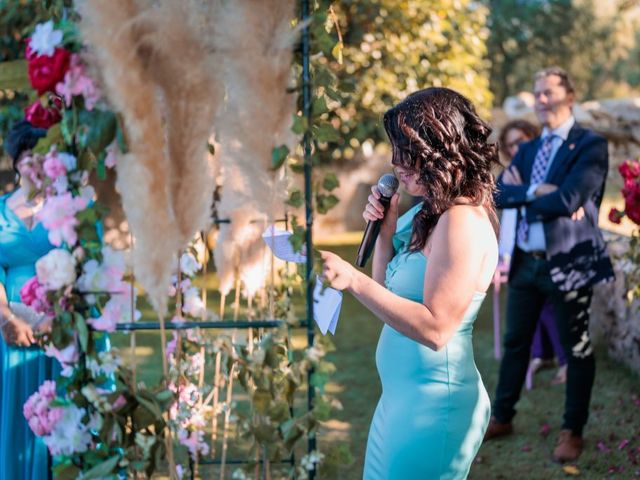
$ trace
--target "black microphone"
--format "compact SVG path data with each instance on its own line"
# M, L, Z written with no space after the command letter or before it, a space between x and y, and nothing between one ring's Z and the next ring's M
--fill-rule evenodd
M368 221L364 233L362 241L358 250L356 265L359 267L364 267L370 256L373 250L383 219L372 221ZM384 207L384 213L385 215L390 204L391 199L398 189L399 183L398 179L392 174L385 174L379 180L377 186L381 196L378 200Z

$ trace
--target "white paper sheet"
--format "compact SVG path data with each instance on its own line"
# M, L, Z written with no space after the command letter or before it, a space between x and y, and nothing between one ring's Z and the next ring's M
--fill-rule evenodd
M322 292L323 287L321 278L317 277L313 295L314 303L314 319L322 334L326 335L327 331L334 335L336 330L337 325L340 312L343 295L341 291L328 287Z
M273 252L274 255L281 260L298 263L306 263L306 255L302 254L302 252L295 252L289 240L291 233L287 231L276 228L274 225L270 225L265 231L262 236L263 239Z

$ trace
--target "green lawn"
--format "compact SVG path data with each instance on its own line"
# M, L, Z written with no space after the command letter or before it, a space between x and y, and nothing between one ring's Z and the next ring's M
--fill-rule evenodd
M382 324L349 295L345 295L338 327L334 341L338 350L329 356L338 369L327 389L341 401L344 408L336 413L335 419L325 424L319 435L320 444L328 442L348 442L355 460L338 475L340 479L360 479L369 424L380 393L380 386L374 362L375 348ZM608 359L600 347L590 422L585 432L587 441L586 450L576 466L581 478L590 479L618 478L625 479L640 477L640 428L640 380L624 367ZM554 372L547 370L537 375L535 389L524 393L518 407L519 413L515 420L516 433L510 437L488 443L482 447L472 469L470 479L565 479L567 475L560 466L551 462L550 456L561 421L564 394L562 386L551 386L549 382ZM493 346L490 295L480 311L474 334L476 360L489 394L493 396L497 379L498 363L493 356ZM158 334L154 333L139 333L137 337L141 379L151 382L156 381L160 371ZM355 259L356 245L324 247L341 255L350 262ZM124 347L130 343L127 336L114 334L114 343ZM539 432L544 424L550 425L550 433L545 437ZM217 299L212 292L214 306ZM207 281L210 287L214 281Z

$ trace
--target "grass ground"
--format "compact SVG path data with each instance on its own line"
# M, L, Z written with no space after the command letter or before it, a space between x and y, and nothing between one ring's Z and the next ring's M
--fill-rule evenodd
M640 379L624 367L608 359L604 352L599 351L597 373L592 402L591 418L585 433L587 443L585 453L569 472L550 461L550 455L561 421L563 401L563 386L550 386L553 371L544 371L536 376L534 389L523 394L515 421L516 432L513 436L483 445L472 468L470 478L483 480L506 479L563 479L574 473L585 479L621 479L640 478L640 397ZM343 469L336 478L348 480L362 478L362 468L369 424L380 393L380 386L374 361L375 350L381 323L363 308L349 295L345 295L339 323L334 341L337 349L330 357L338 369L327 388L341 401L344 408L335 414L335 418L324 425L319 437L320 443L345 442L349 444L354 457L353 463ZM474 348L476 361L490 396L494 394L499 363L493 358L493 346L490 297L482 306L474 331ZM141 360L140 377L152 382L159 377L158 336L154 333L138 334L138 356ZM334 251L347 259L355 259L356 245L331 245L325 248ZM128 346L128 338L114 334L114 343ZM352 240L359 241L359 236L353 236Z

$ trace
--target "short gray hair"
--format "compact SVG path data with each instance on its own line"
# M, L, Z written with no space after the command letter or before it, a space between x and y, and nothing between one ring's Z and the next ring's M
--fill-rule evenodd
M560 84L566 89L567 93L571 93L575 94L575 86L573 80L567 71L560 67L556 66L552 66L538 71L534 77L534 82L546 77L554 75L560 77Z

